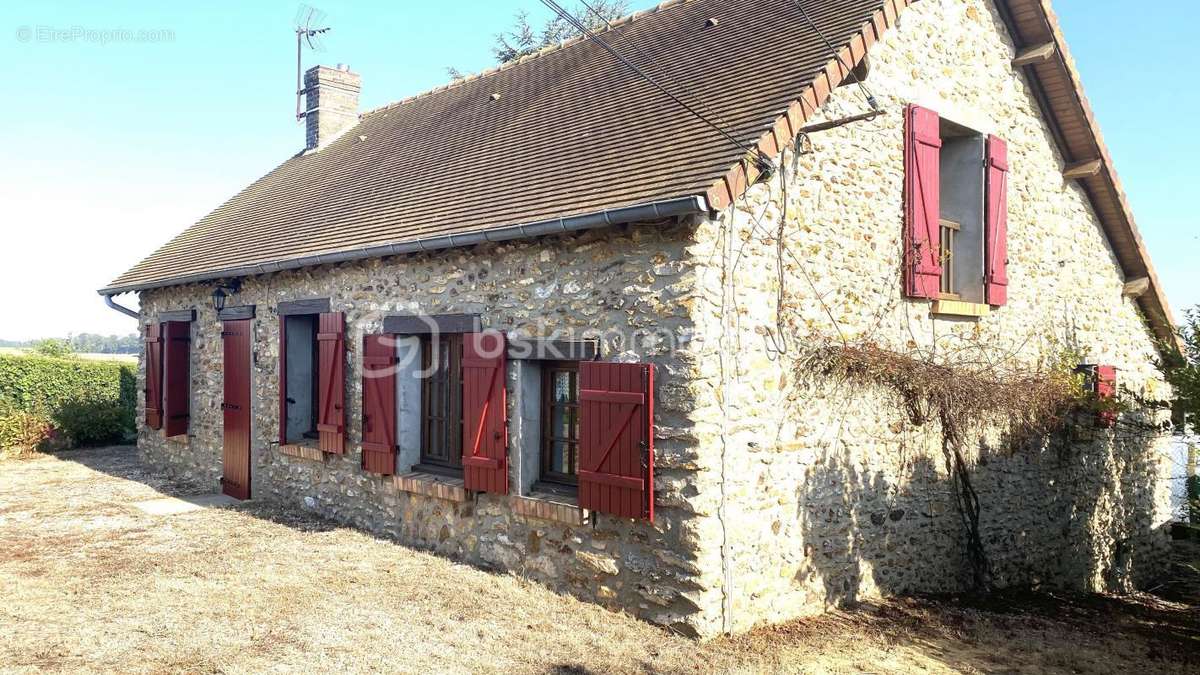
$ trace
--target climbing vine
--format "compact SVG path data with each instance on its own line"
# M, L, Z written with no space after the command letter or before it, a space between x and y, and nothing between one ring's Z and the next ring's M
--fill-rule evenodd
M966 545L976 588L984 591L991 586L991 569L980 532L980 502L971 480L969 445L977 435L992 430L1002 431L1010 448L1020 447L1035 438L1045 437L1083 418L1097 419L1097 412L1108 410L1115 412L1120 404L1111 399L1100 400L1089 392L1084 374L1075 371L1080 358L1066 349L1055 357L1032 367L1022 364L999 364L984 360L939 361L919 352L904 353L870 342L842 343L813 347L795 361L795 372L800 378L816 376L861 386L880 387L895 395L905 417L916 426L937 424L947 471L952 478L957 505L966 534Z

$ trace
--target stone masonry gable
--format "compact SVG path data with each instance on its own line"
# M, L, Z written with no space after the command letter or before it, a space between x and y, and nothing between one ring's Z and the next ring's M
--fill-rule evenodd
M735 631L879 594L963 591L971 582L960 520L936 429L908 423L887 393L815 383L796 370L803 350L812 344L869 341L900 351L936 355L965 350L1033 368L1069 346L1092 362L1116 364L1122 388L1154 400L1169 392L1155 366L1156 346L1135 301L1122 295L1124 276L1086 193L1077 183L1063 179L1061 157L1023 72L1010 66L1015 48L994 5L988 0L920 0L901 13L896 27L871 48L869 87L887 113L873 120L811 134L800 153L783 156L786 177L752 187L745 199L702 224L693 248L702 295L695 316L703 372L699 437L720 468L711 485L724 485L719 544L709 549L714 597L711 620ZM993 435L982 439L973 479L983 506L982 528L997 582L1001 586L1048 584L1084 589L1112 588L1124 574L1145 581L1161 560L1167 505L1161 437L1127 438L1112 434L1090 443L1012 453ZM929 302L901 297L904 107L912 102L930 108L956 123L1006 139L1009 150L1009 302L980 317L932 315ZM856 86L836 89L814 121L841 119L869 109ZM783 278L775 242L785 203Z

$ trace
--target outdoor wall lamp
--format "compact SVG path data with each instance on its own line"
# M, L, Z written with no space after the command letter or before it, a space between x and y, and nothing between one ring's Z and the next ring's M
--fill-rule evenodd
M212 300L214 309L219 313L225 308L226 300L228 296L240 292L240 279L235 279L228 281L220 281L212 293Z

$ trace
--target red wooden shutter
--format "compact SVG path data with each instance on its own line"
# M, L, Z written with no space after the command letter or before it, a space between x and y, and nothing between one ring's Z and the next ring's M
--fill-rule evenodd
M580 416L579 503L581 507L624 517L653 519L653 366L646 364L582 362L580 366Z
M146 379L144 391L145 397L145 424L152 429L160 429L162 425L162 341L160 324L150 324L146 326L145 339L145 354L146 362L145 375Z
M387 475L395 474L396 458L396 387L395 370L396 360L394 335L385 334L381 335L364 335L362 365L362 468L367 471Z
M985 247L985 262L986 302L991 305L1002 306L1007 302L1007 186L1008 167L1006 142L995 136L989 136L987 143L986 182Z
M1110 365L1101 365L1096 367L1096 394L1098 399L1107 402L1115 398L1117 387L1116 377L1117 369ZM1100 426L1107 428L1114 426L1117 418L1116 410L1103 410L1098 413L1098 422Z
M462 374L463 426L463 459L465 487L471 490L507 494L507 417L505 384L506 358L506 343L504 334L497 331L486 331L479 333L468 333L463 336Z
M340 454L345 453L345 414L344 410L345 388L344 366L345 354L344 315L340 312L319 314L318 341L318 362L319 412L317 428L319 435L319 446L322 451Z
M190 418L190 343L191 323L183 321L171 321L162 324L164 397L163 412L166 437L187 434Z
M940 231L940 152L941 144L938 116L936 112L914 105L909 105L906 110L905 159L905 182L904 289L906 296L918 298L937 298L940 292L941 262L939 253Z

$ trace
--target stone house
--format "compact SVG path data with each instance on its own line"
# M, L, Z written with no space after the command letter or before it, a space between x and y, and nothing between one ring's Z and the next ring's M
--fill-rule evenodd
M685 0L635 14L602 32L365 113L357 112L360 76L343 67L307 71L306 147L100 291L107 298L137 292L146 342L138 445L147 462L240 498L275 500L480 566L526 575L552 587L699 636L739 630L879 594L962 591L973 583L964 522L935 426L910 423L886 391L847 390L802 376L805 345L862 340L934 359L965 351L1034 370L1068 345L1088 365L1100 395L1162 401L1170 394L1154 364L1171 331L1170 313L1053 15L1044 0ZM1105 588L1146 580L1160 561L1168 502L1158 434L1121 435L1126 410L1072 440L1015 450L994 433L980 436L971 478L981 505L977 529L996 584Z

